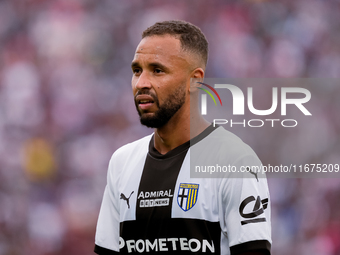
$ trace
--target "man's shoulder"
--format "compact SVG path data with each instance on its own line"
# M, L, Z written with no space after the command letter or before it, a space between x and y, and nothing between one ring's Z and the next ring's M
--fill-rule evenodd
M149 144L151 138L153 134L151 134L132 142L124 145L119 148L113 153L112 158L117 158L124 157L124 158L130 155L134 155L136 156L139 154L144 154L148 152ZM136 153L137 151L137 155Z
M219 149L219 151L231 153L249 153L253 154L254 152L250 146L246 143L239 137L233 133L227 130L220 126L220 127L216 128L207 138L205 142L207 144L203 147L209 148L213 147Z
M216 139L217 138L221 141L231 141L237 143L243 143L242 139L233 133L227 130L221 126L218 126L215 131L212 133L214 138Z
M259 165L261 163L258 157L252 148L236 135L222 127L218 127L206 137L196 144L190 148L190 159L192 164L196 166L205 165L233 165L238 166L244 164Z
M260 160L252 148L236 135L222 127L218 127L206 137L196 144L190 149L190 162L194 168L193 171L195 177L211 177L212 172L209 168L220 166L225 170L219 172L214 170L214 177L226 178L231 180L235 180L237 179L228 177L243 177L243 172L241 171L241 167L254 166L262 165Z

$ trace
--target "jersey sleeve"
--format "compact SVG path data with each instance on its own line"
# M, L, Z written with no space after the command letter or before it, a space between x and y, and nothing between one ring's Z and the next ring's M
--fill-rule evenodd
M244 172L241 177L239 174L234 177L223 179L220 188L220 209L221 227L222 231L228 241L231 255L257 250L265 251L266 254L270 254L271 240L270 204L269 192L266 177L259 172L249 173L251 167L255 168L261 166L261 163L254 152L240 158L235 164L238 169L243 170L247 169L248 172Z
M95 253L102 255L106 255L117 254L119 251L119 207L119 200L118 193L116 189L117 178L113 179L115 167L114 166L114 161L115 153L110 160L108 172L107 177L107 184L105 188L102 202L98 219L95 238Z

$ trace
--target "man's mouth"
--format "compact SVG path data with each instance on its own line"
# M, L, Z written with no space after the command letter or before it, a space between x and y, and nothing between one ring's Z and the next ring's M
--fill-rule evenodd
M155 101L149 100L140 100L139 103L139 108L143 110L147 110L147 109L151 108L154 102Z
M140 95L136 97L136 99L138 106L141 110L147 110L153 106L155 102L151 96L147 95Z
M154 103L154 101L152 100L141 100L140 99L139 104L147 104Z

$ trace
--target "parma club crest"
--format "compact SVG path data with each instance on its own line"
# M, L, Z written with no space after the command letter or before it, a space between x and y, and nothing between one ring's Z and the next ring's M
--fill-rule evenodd
M199 184L193 184L185 183L181 183L179 187L179 191L177 197L177 201L182 210L187 211L191 209L196 203L198 195L199 188Z

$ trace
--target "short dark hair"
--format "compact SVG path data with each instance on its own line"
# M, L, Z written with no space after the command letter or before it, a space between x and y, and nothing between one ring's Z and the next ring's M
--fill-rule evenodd
M142 38L157 35L171 35L176 37L180 40L182 49L192 52L200 56L205 66L206 66L208 58L208 42L205 36L202 32L200 28L188 22L177 20L171 20L169 21L158 22L146 29L142 34Z

